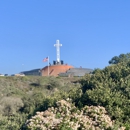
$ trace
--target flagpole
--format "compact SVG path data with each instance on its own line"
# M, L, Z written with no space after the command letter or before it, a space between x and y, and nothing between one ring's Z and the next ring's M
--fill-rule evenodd
M49 75L49 55L48 57L48 77Z

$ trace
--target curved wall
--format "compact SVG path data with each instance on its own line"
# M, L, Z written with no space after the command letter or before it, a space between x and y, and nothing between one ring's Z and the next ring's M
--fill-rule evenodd
M51 65L53 66L49 66L49 76L58 76L59 73L64 73L71 68L73 68L73 66L67 65ZM44 76L48 76L48 66L44 67L41 71L41 75Z

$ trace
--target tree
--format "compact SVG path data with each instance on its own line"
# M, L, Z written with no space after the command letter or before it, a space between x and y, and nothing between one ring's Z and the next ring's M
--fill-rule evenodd
M130 61L128 62L121 62L118 64L106 67L102 70L95 70L92 75L86 74L81 80L81 82L82 86L81 86L83 93L81 96L80 100L79 100L82 105L83 103L83 106L87 105L92 106L92 105L101 106L105 107L110 116L113 121L114 119L115 124L118 125L126 126L129 130L130 128L130 109L129 111L130 103ZM123 56L122 54L120 57Z
M127 54L121 54L118 56L114 56L109 62L109 64L117 64L122 62L126 62L130 61L130 53L125 53Z

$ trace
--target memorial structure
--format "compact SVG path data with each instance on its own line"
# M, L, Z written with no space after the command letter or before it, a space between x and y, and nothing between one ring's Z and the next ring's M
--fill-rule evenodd
M62 45L59 40L56 40L56 44L54 44L54 47L56 47L56 60L54 60L52 66L49 61L49 56L47 57L42 61L47 62L48 62L48 65L43 68L35 69L28 71L24 71L20 73L22 73L29 76L29 75L38 76L55 76L68 77L72 77L76 76L81 77L79 76L84 76L85 74L92 73L93 70L92 69L79 67L80 68L74 68L73 66L66 64L64 64L64 61L60 59L60 48Z
M46 65L41 71L41 75L44 76L58 76L60 72L61 73L64 73L68 70L72 68L73 68L73 66L66 64L64 64L63 60L60 60L60 47L63 45L59 43L61 42L58 40L56 40L56 44L53 45L56 47L56 60L53 61L53 65L49 65L49 63L47 67Z

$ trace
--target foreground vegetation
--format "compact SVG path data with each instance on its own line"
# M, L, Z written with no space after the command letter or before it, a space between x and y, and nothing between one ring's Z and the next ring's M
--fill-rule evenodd
M65 94L65 92L67 93L72 89L79 87L79 83L73 83L74 81L78 79L63 78L57 77L58 78L52 77L28 76L30 77L24 76L26 77L0 77L0 90L1 88L0 95L0 129L3 130L9 130L7 129L13 130L26 129L23 126L28 118L35 114L36 111L46 110L48 107L52 105L56 101L63 98Z
M122 129L130 130L130 67L130 61L126 62L119 62L116 64L106 67L102 70L98 69L94 69L93 74L86 74L83 78L78 78L44 77L1 77L0 80L0 129L5 130L32 130L43 129L56 130L72 130L93 129L116 130L124 130ZM49 119L50 123L45 123ZM56 120L58 122L53 125ZM51 113L51 116L48 115Z
M101 70L98 69L93 72L93 75L87 75L81 80L82 88L83 93L81 98L79 100L83 106L86 105L96 105L104 106L106 109L111 118L117 126L124 126L127 128L125 129L130 129L130 86L130 62L126 63L122 63L124 62L118 64L106 67L105 69Z
M71 103L71 100L67 99L67 101L63 100L56 102L56 107L51 107L47 110L43 112L37 112L37 114L27 121L25 125L28 130L36 129L49 130L80 130L95 129L99 130L104 129L109 129L113 128L113 125L111 120L106 111L104 107L96 106L86 106L80 110L75 107L74 104ZM123 127L119 129L123 129Z

